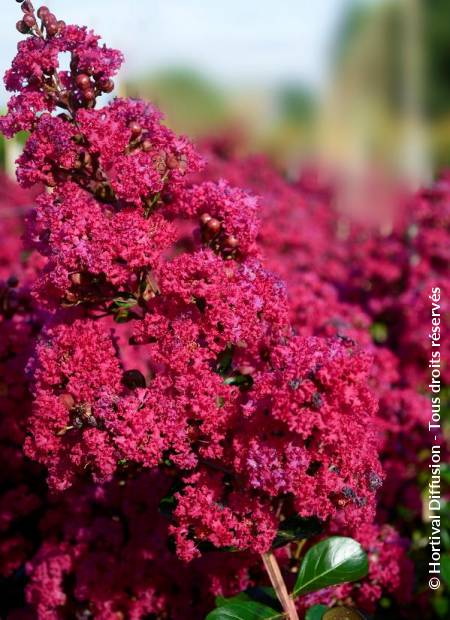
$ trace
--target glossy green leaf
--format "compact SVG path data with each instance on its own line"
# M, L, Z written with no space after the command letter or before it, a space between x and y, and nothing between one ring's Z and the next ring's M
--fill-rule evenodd
M219 607L230 605L232 603L243 601L247 601L252 600L250 596L245 592L241 592L236 595L229 597L217 596L215 600L216 606Z
M217 596L215 602L217 607L221 607L237 601L253 601L281 611L281 607L274 590L272 587L263 586L259 587L249 587L246 591L238 593L237 595L230 597Z
M324 612L328 609L327 606L323 605L316 605L312 607L306 612L305 619L306 620L322 620Z
M254 601L246 601L236 600L214 610L207 615L206 620L277 620L282 618L282 615L278 612L271 608Z
M332 537L317 544L308 550L303 559L300 568L294 590L295 595L303 594L321 589L325 587L359 579L365 576L368 571L368 561L367 556L358 542L350 538L344 537Z

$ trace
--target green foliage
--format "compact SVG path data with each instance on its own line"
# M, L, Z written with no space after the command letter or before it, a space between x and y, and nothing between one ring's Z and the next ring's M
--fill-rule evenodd
M303 558L294 589L294 595L303 594L321 589L328 586L354 581L365 576L368 571L368 559L360 544L351 538L341 537L331 537L310 548Z
M374 322L370 328L371 335L374 341L378 343L385 343L388 337L388 332L387 327L384 323Z
M312 93L304 87L296 85L286 85L279 93L279 98L280 114L284 120L295 124L299 124L307 122L311 122L314 117L317 103Z
M243 600L239 597L233 597L233 600L214 610L207 615L206 620L275 620L280 619L284 616L277 611L257 602L249 600Z
M450 588L450 554L446 554L442 556L441 561L441 576L448 588Z
M165 113L168 123L171 128L193 136L204 135L226 123L228 112L227 99L218 87L211 81L194 70L182 67L173 67L131 83L127 84L128 95L140 97L154 101Z
M312 607L306 612L305 619L306 620L322 620L324 612L328 609L327 606L323 605L316 605Z
M303 558L293 592L293 596L309 593L329 586L357 580L365 576L368 571L368 558L358 542L350 538L336 536L322 541L310 548ZM229 598L217 597L216 602L217 608L209 613L206 620L239 620L280 619L285 616L280 610L273 588L253 588ZM315 605L307 611L305 620L355 620L363 617L356 609L337 607L330 609L323 605ZM284 529L279 541L292 542L301 531L314 536L314 528L320 527L320 522L299 518L283 524Z

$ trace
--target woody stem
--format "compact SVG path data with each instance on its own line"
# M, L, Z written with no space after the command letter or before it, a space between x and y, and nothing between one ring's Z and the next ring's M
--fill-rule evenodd
M277 561L274 554L271 552L261 554L264 565L277 596L282 606L288 620L299 620L294 601L289 594L284 581Z

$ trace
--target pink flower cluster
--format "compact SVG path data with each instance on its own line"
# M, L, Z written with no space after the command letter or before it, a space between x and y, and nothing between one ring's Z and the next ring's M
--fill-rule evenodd
M445 173L432 187L400 199L390 232L353 218L335 208L332 189L319 183L313 174L304 175L297 182L288 182L260 155L239 161L230 149L225 151L213 141L204 146L208 166L202 174L209 179L225 177L260 194L262 225L259 238L266 266L281 276L287 284L291 323L296 333L306 336L328 337L334 335L344 342L356 342L372 355L373 361L369 379L372 389L379 399L378 426L382 440L381 457L385 477L378 504L377 521L394 523L409 538L421 524L422 504L422 472L427 471L428 427L430 404L423 392L429 381L430 294L433 286L441 287L441 328L445 334L449 329L448 298L448 257L450 189ZM382 597L376 587L365 601L357 597L359 606L373 611L374 603ZM442 342L442 378L448 376L448 342ZM363 542L363 535L357 526L351 533ZM401 603L409 617L414 613L405 603Z
M190 144L163 126L159 113L150 105L135 100L115 100L99 110L94 105L101 88L96 86L92 99L83 88L84 77L98 85L116 73L122 56L99 45L98 38L84 29L62 25L53 33L34 25L6 77L7 88L18 91L19 101L31 94L41 96L43 112L25 120L14 97L2 125L7 136L22 127L31 131L18 165L18 180L25 186L44 184L28 229L29 245L48 259L33 289L36 300L50 312L27 372L33 376L34 401L25 448L27 456L47 466L50 487L62 491L91 475L99 483L110 481L123 466L168 470L178 485L171 529L181 557L187 561L200 555L199 544L263 552L270 548L281 519L298 514L325 522L339 513L344 523L371 520L381 476L372 421L376 405L365 384L370 365L366 354L332 339L320 341L292 336L284 285L263 268L257 256L257 199L225 182L186 186L187 173L200 170L201 160ZM57 60L63 51L71 56L70 73L60 71ZM141 367L130 366L134 351ZM60 115L51 114L55 106L66 110Z

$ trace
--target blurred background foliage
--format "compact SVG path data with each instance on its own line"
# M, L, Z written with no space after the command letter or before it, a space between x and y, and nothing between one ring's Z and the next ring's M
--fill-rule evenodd
M436 171L450 164L450 2L446 0L383 0L367 2L360 0L346 3L340 17L340 24L329 43L328 75L323 90L291 79L270 88L251 84L234 83L220 84L179 60L178 66L163 66L127 80L125 74L120 85L121 94L150 98L164 110L168 125L197 139L208 135L234 132L248 151L265 151L285 170L296 170L304 163L319 163L350 177L360 177L370 169L385 177L417 184L428 181ZM3 142L0 146L0 162L11 169L16 149L6 155Z
M176 129L197 137L237 129L244 135L249 150L264 150L286 169L312 160L359 170L375 166L386 174L417 182L426 181L438 170L450 164L450 2L446 0L393 0L389 2L349 3L331 46L329 77L323 92L315 92L303 84L292 81L269 91L242 87L225 89L187 67L169 68L123 84L128 95L149 97L165 110L168 124Z

